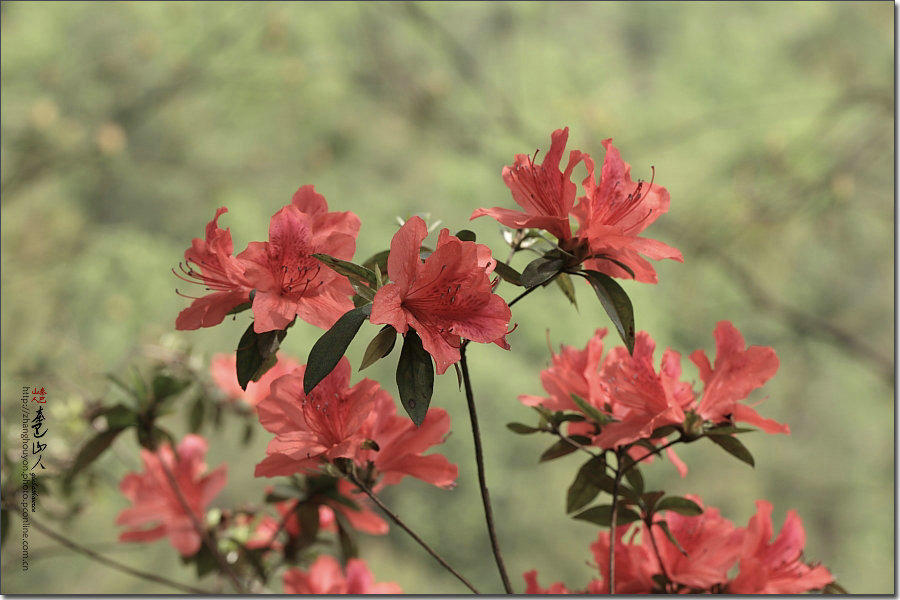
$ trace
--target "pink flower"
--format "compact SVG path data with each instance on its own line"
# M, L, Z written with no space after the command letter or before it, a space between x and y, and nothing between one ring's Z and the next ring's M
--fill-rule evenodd
M366 379L349 388L351 366L344 356L333 371L320 382L307 396L303 391L304 365L273 382L270 395L256 406L260 423L277 437L269 443L266 458L256 466L255 477L270 477L315 471L321 463L342 457L355 458L365 437L360 429L380 396L391 398L375 381Z
M322 328L330 328L339 317L354 307L350 297L354 292L348 280L320 263L312 254L323 253L344 260L352 259L360 224L358 217L352 213L329 212L325 198L316 192L313 186L303 186L294 194L291 205L283 207L270 219L269 242L253 242L237 257L245 267L245 276L256 291L252 306L255 319L254 330L258 333L285 328L297 316L309 323Z
M587 245L591 256L604 255L628 266L632 270L637 281L656 283L657 277L655 270L641 255L656 260L669 258L684 262L681 253L676 249L656 240L637 236L668 209L670 200L667 190L657 184L631 181L630 166L622 160L618 151L608 139L601 142L607 150L598 184L594 182L594 162L588 155L584 155L584 161L589 173L583 184L586 195L580 198L572 213L580 223L577 235L580 244ZM628 272L611 261L595 258L584 262L585 268L601 271L611 276L631 278Z
M441 231L436 249L423 263L419 257L419 249L427 234L426 225L420 217L413 217L404 224L392 239L388 263L388 273L392 281L378 290L374 299L370 320L373 324L389 324L404 335L411 326L418 333L424 348L435 360L437 373L441 374L460 358L459 350L462 338L484 343L493 342L508 349L505 339L511 314L506 302L492 291L489 275L495 264L487 247L473 242L463 242L445 230Z
M127 473L120 485L120 490L134 505L119 512L115 523L129 528L119 536L119 541L150 541L168 536L172 545L183 556L191 556L199 550L202 540L191 519L176 495L164 470L163 464L171 471L183 496L197 520L203 524L206 507L226 484L226 468L224 464L205 476L206 466L203 460L207 450L207 441L198 435L187 435L178 446L176 457L168 445L163 445L154 453L141 449L141 456L144 466L144 473Z
M696 409L697 413L706 420L716 423L736 421L745 422L758 427L768 433L790 433L789 427L761 417L752 407L738 403L744 399L755 389L765 384L777 371L779 362L774 350L769 347L752 346L746 348L744 339L740 333L730 322L722 321L717 324L714 334L717 348L714 369L704 351L698 350L691 354L690 358L699 368L701 379L705 385L702 397Z
M635 539L640 530L634 529L627 543L623 537L630 526L625 525L616 527L615 574L615 594L643 594L650 593L655 585L651 577L659 572L659 563L648 540L643 539L638 543ZM597 567L603 580L594 580L589 585L588 592L594 594L608 594L610 542L610 532L599 532L598 538L590 547Z
M181 312L176 320L176 330L189 330L213 326L223 321L227 313L242 303L249 302L249 294L253 287L244 276L244 266L232 255L233 247L230 229L223 230L218 227L217 220L223 213L227 212L227 208L221 206L206 227L206 239L194 238L191 247L185 251L185 263L179 265L182 273L174 273L182 280L203 285L213 293L199 298L193 298L192 304Z
M739 573L727 588L730 593L743 594L798 594L822 588L833 581L833 577L823 565L811 566L802 561L802 552L805 545L805 532L801 521L794 510L788 511L782 530L773 543L769 543L774 530L771 519L772 504L763 500L757 500L757 512L749 521L741 553Z
M523 574L526 584L525 594L550 594L554 595L565 594L569 594L574 593L567 589L563 583L559 582L551 584L549 588L543 588L538 584L537 577L537 570L534 569Z
M327 555L320 555L307 571L295 568L286 571L283 578L285 594L315 594L319 595L346 594L402 594L401 588L394 582L375 583L374 578L365 561L358 559L350 559L347 563L346 570L343 570L337 560Z
M439 487L448 488L453 486L458 476L458 467L450 462L441 454L422 455L427 449L443 442L450 429L450 418L445 410L433 407L429 410L423 423L417 428L408 418L396 415L396 405L387 394L376 399L375 408L363 428L367 438L375 441L379 450L363 450L356 462L362 467L371 462L382 477L379 486L398 484L402 478L408 475Z
M238 382L236 372L236 359L234 354L227 355L219 353L212 358L210 370L214 383L222 390L231 401L242 401L255 408L257 404L269 395L271 383L280 377L293 371L300 364L292 358L281 357L272 368L265 373L257 382L249 381L246 391L242 390Z
M665 511L665 519L671 532L686 553L684 554L672 543L658 526L654 526L653 535L660 552L665 571L671 581L695 589L708 589L715 585L725 583L730 569L736 563L744 538L745 532L720 515L718 509L706 507L701 515L693 516L685 516L672 511ZM702 507L702 501L693 495L687 497Z
M571 238L571 226L569 222L569 215L573 208L577 186L570 180L573 169L582 159L582 152L575 150L571 151L565 172L560 171L559 166L568 137L568 128L555 130L551 136L551 148L540 165L536 165L532 157L524 154L517 154L513 165L503 167L502 176L515 201L525 212L496 207L489 209L480 208L474 211L470 219L486 215L494 218L502 224L515 229L532 228L544 229L561 240Z

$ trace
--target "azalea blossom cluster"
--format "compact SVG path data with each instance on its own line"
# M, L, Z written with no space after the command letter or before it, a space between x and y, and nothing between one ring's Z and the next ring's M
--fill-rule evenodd
M800 519L794 511L788 511L783 527L773 542L772 504L760 499L756 504L757 511L745 528L737 527L714 508L705 507L701 514L686 516L674 511L665 511L665 518L651 526L643 523L636 527L625 525L616 528L615 569L615 594L671 593L798 594L823 588L834 579L824 566L807 564L803 559L805 532ZM571 590L559 581L544 589L539 585L537 570L525 572L526 594L595 594L608 592L610 543L610 532L601 532L591 549L600 577L591 581L583 590ZM703 507L699 497L690 497L692 501Z
M697 350L689 357L699 370L704 387L702 393L696 394L690 383L682 381L680 353L669 349L665 350L658 371L653 362L655 343L647 332L638 332L633 355L621 346L613 348L603 357L605 329L598 329L582 351L566 346L552 356L552 365L541 373L541 379L548 396L521 395L520 401L529 406L540 406L552 411L572 411L584 416L583 420L567 423L568 434L589 437L590 445L605 449L629 446L642 439L656 442L677 430L688 442L712 427L733 425L737 422L752 424L769 433L790 433L789 427L761 417L750 405L740 403L754 390L765 384L777 371L778 359L772 347L746 346L743 336L730 322L724 321L717 325L714 334L717 351L713 366L703 350ZM666 453L683 476L688 469L669 446ZM647 454L635 446L632 450L633 459Z
M574 149L561 169L569 129L554 130L547 156L517 154L501 175L520 211L501 207L476 209L470 219L488 215L507 228L510 256L501 262L470 231L442 229L428 246L429 226L417 215L404 220L385 251L359 263L353 261L361 221L351 212L330 212L324 197L307 184L270 218L269 237L234 256L230 231L217 225L226 208L218 208L203 237L194 239L175 275L206 290L177 316L176 329L211 327L247 309L254 315L233 356L215 356L210 375L228 406L244 403L238 414L272 435L253 476L279 479L265 490L266 508L240 507L209 519L208 507L225 484L225 466L206 473L206 439L190 433L176 448L151 442L159 430L155 406L130 419L139 427L144 472L127 474L120 488L132 505L120 513L121 541L148 541L166 537L182 556L200 566L203 545L242 593L241 581L266 580L276 565L286 593L325 594L401 593L395 583L378 583L357 550L352 534L385 535L389 523L373 510L375 504L473 592L478 590L384 506L377 493L409 476L444 489L454 488L460 469L431 448L443 443L452 426L446 409L431 405L434 378L456 365L471 417L478 474L491 548L506 591L513 592L502 559L490 506L466 350L471 341L510 349L512 305L554 281L574 304L573 274L587 280L625 345L608 348L607 329L599 327L583 349L563 345L540 376L546 395L522 395L518 400L540 413L538 426L509 423L514 433L554 435L554 444L541 455L541 462L578 452L588 455L566 493L566 513L604 529L591 547L599 577L573 592L560 582L542 589L535 570L524 574L527 593L801 593L834 584L831 572L804 559L805 531L793 510L773 542L772 505L762 499L746 527L737 527L695 496L679 497L646 488L639 467L665 452L683 477L688 472L673 446L706 438L745 463L754 461L737 436L753 429L788 434L788 426L761 416L747 400L775 374L780 363L773 348L749 345L731 321L720 321L714 329L715 358L698 349L688 357L699 373L700 389L683 378L681 354L668 348L655 364L655 342L646 331L635 332L633 306L616 278L655 283L659 277L649 260L684 260L678 249L640 234L669 208L669 192L654 181L632 180L631 169L608 138L598 179L591 155ZM361 369L391 354L399 335L402 345L396 371L398 399L410 418L400 415L393 396L374 379L354 378L346 350L364 323L383 326L367 346ZM304 363L280 353L280 344L297 319L324 330ZM550 245L519 272L509 264L531 239ZM317 552L321 531L335 536L341 559ZM236 574L219 553L219 546L236 550L246 570ZM508 300L499 293L501 281L525 290ZM579 167L586 169L581 196L572 177ZM608 494L609 503L585 507Z

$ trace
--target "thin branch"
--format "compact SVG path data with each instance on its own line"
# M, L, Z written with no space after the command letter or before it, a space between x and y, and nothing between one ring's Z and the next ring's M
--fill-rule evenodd
M475 450L477 471L487 527L493 553L506 593L510 594L514 593L506 570L497 538L489 492L487 486L484 465L484 460L476 409L466 357L466 346L462 345L460 349L460 358L466 397L471 421ZM523 297L532 290L528 290L519 297Z
M507 304L511 307L518 302L540 287L542 287L539 285L527 289Z
M668 574L653 533L652 528L652 516L650 521L646 522L648 532L653 548L658 560L663 575L668 581L672 581ZM665 590L668 594L668 589ZM666 587L668 588L668 583Z
M213 540L210 537L206 529L199 520L184 496L171 470L164 460L160 458L159 462L168 480L171 487L183 509L186 513L191 521L196 531L218 564L221 572L225 574L229 579L232 585L239 594L248 594L232 568L221 554Z
M67 538L39 522L34 517L30 517L30 526L34 527L58 543L101 564L135 577L169 587L185 593L197 595L208 595L207 591L184 584L179 583L154 574L138 570L102 555Z
M612 500L610 530L609 559L609 570L608 593L612 596L615 592L615 586L614 582L615 578L615 555L618 505L618 495L619 487L624 470L622 466L624 451L620 449L616 451L617 463L612 493Z
M650 457L658 454L664 450L683 440L683 437L679 437L674 440L672 440L639 458L639 459L633 461L622 470L623 475L629 471L632 468L636 466L641 462Z
M452 574L472 591L477 594L481 594L468 580L455 569L423 540L395 513L388 507L365 485L357 478L355 474L351 473L346 477L370 498L380 509L409 535L447 570Z

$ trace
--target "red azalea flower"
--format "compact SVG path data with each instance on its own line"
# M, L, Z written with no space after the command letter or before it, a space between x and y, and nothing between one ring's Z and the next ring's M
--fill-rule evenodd
M325 329L330 328L339 317L354 307L350 298L354 292L348 280L322 264L311 255L315 253L323 253L344 260L352 259L360 223L358 217L350 212L329 212L325 198L310 185L302 187L294 194L291 205L283 207L270 219L269 242L253 242L237 257L245 267L245 276L256 291L252 307L255 319L254 330L258 333L285 328L297 316L309 323Z
M731 322L722 321L717 324L714 334L717 348L714 369L704 351L698 350L691 354L690 359L699 367L701 379L705 385L703 394L696 411L703 418L715 423L737 421L745 422L758 427L768 433L790 433L789 427L770 419L763 419L752 407L738 403L744 399L755 389L765 384L777 371L779 362L774 350L769 347L752 346L746 348L744 338Z
M430 408L423 423L417 428L408 418L396 415L396 405L387 394L376 399L375 408L363 428L366 438L376 442L378 450L363 450L357 460L362 464L371 461L382 478L377 487L399 483L402 478L408 475L439 487L448 488L453 486L458 476L458 467L450 462L441 454L421 455L429 448L443 442L450 429L450 418L445 410L434 407Z
M316 471L321 463L341 457L356 458L360 445L366 439L361 428L379 396L390 397L375 381L365 379L349 388L351 366L344 356L333 371L307 396L303 391L304 365L272 383L270 396L256 406L260 424L277 436L268 445L266 458L256 466L255 477L269 477Z
M234 354L217 354L212 358L210 370L214 383L225 393L230 401L242 401L255 408L257 404L269 395L271 383L280 377L289 373L299 366L298 362L291 358L283 357L278 358L277 363L256 382L249 382L246 391L242 390L238 382L236 372L236 358Z
M782 530L772 544L768 543L774 533L771 518L772 504L760 499L756 502L757 512L749 521L746 536L741 553L739 573L728 587L729 593L742 594L799 594L822 588L835 579L823 565L811 566L802 561L802 552L805 545L805 532L801 520L793 510L788 511Z
M669 540L661 528L654 526L653 534L665 567L665 572L673 582L693 588L706 590L715 585L725 583L730 569L734 566L740 554L745 531L721 516L717 508L705 507L701 515L693 516L685 516L672 511L666 511L665 518L670 531L685 552L683 553ZM697 496L687 496L702 507L702 502Z
M651 592L655 585L651 577L659 572L659 564L649 540L645 539L636 542L636 538L640 530L634 528L627 543L624 538L629 525L616 526L615 575L615 594L646 594ZM602 580L593 580L588 587L588 594L608 594L610 539L610 532L600 532L597 539L590 547L597 567L602 575Z
M196 518L202 523L207 506L222 489L226 481L226 468L223 464L211 473L204 476L207 467L203 461L208 446L206 440L197 435L187 435L178 446L176 457L168 445L163 445L154 453L141 449L141 456L144 466L144 473L127 473L120 485L120 490L134 505L119 512L116 524L128 527L119 537L119 541L150 541L168 536L172 545L183 556L191 556L199 550L202 540L196 529L190 516L185 510L171 486L162 465L166 465L174 477L183 496ZM148 529L142 527L155 524Z
M656 260L669 258L684 262L681 253L676 249L656 240L637 236L668 209L670 198L666 189L653 183L633 182L630 176L630 166L622 160L618 151L608 138L602 142L607 151L602 168L599 184L594 183L594 162L587 154L583 157L589 174L582 184L586 193L572 212L580 223L577 235L578 243L589 247L589 255L604 255L630 267L637 281L657 283L656 271L641 255ZM586 268L601 271L611 276L627 278L632 277L628 272L611 261L602 259L589 259L583 264Z
M185 251L185 262L179 265L182 273L174 273L182 280L203 285L213 293L199 298L193 298L191 306L181 311L176 320L176 330L189 330L213 326L223 321L227 313L239 305L249 301L249 294L253 287L244 276L244 266L232 255L233 245L229 229L223 230L218 227L217 220L223 213L227 212L227 208L221 206L206 227L206 239L194 238L192 246Z
M402 589L394 582L375 583L374 577L363 559L350 559L347 563L346 570L343 570L336 559L327 555L320 555L307 571L295 568L286 571L283 577L285 594L313 594L322 595L345 594L402 594Z
M459 350L462 338L485 343L494 342L508 349L505 339L511 314L506 302L492 291L489 275L495 264L487 247L473 242L463 242L445 230L441 232L436 249L423 263L419 256L420 247L427 234L426 225L420 217L413 217L404 224L393 238L388 259L388 273L392 281L378 290L374 299L370 320L373 324L390 324L403 335L412 326L421 338L424 349L434 358L438 375L444 373L449 366L460 359Z
M470 219L486 215L494 218L502 224L515 229L532 228L544 229L561 240L568 239L572 237L569 216L573 208L577 186L570 180L573 169L582 159L582 152L575 150L571 151L565 172L560 171L559 166L568 137L568 128L555 130L551 136L551 148L540 165L536 165L532 157L524 154L517 154L513 165L504 167L502 173L503 180L511 191L515 201L525 212L496 207L489 209L480 208L474 211Z
M537 580L537 570L532 570L524 573L523 577L526 583L525 594L549 594L553 595L579 593L570 590L561 582L556 582L550 585L549 588L541 588Z

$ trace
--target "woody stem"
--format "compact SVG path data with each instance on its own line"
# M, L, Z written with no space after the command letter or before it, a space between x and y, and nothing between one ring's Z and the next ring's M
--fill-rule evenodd
M474 441L478 478L488 532L492 549L504 588L506 593L512 594L513 592L505 567L497 538L493 517L493 513L486 481L483 453L476 409L466 357L466 345L462 344L460 350L460 360L466 396L471 422Z
M159 462L173 491L179 502L191 521L193 526L216 561L219 566L220 571L226 575L229 579L236 592L243 595L247 593L234 571L218 550L216 545L190 506L183 494L174 475L169 467L164 460L160 460Z
M615 592L615 558L616 534L618 503L618 495L620 482L625 469L622 468L623 459L625 452L621 449L616 452L617 462L613 487L612 492L612 502L610 522L609 566L609 570L608 593L612 596Z
M457 571L444 559L413 531L406 523L402 521L398 515L392 511L364 484L357 478L355 474L351 473L347 475L348 479L362 491L389 517L408 534L424 549L446 569L477 595L481 593L466 578Z

